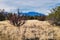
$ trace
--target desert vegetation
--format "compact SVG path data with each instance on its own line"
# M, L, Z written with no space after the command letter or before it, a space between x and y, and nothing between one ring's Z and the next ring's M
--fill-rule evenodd
M54 40L60 40L60 34L59 36L60 32L60 28L58 27L54 27L47 22L49 21L45 21L31 20L27 20L25 24L19 27L16 27L10 24L9 21L4 21L0 22L0 40L51 40L49 39Z
M21 16L19 13L19 11L18 11L18 14L15 13L7 13L6 15L5 13L4 10L0 12L0 40L60 40L60 6L59 6L53 9L50 14L46 16L24 16L24 15ZM56 26L53 26L55 24ZM18 14L19 14L19 15Z
M7 13L6 15L4 11L1 11L0 14L0 21L9 20L11 24L13 24L15 26L19 26L24 24L25 23L25 19L24 21L23 16L18 15L15 13ZM22 21L23 21L23 22L22 23Z
M37 20L35 19L42 21L44 21L46 18L46 16L31 16L21 15L23 16L20 15L21 13L20 14L18 9L18 14L14 13L8 13L7 11L7 15L4 10L3 8L3 11L0 12L0 21L9 20L11 24L16 25L14 26L19 26L24 24L26 20Z
M20 26L20 24L23 25L25 23L25 19L22 24L21 23L22 19L21 17L16 15L17 14L13 14L9 16L9 20L10 22L11 23L16 26Z
M5 19L4 11L2 10L0 13L0 21L4 21Z
M50 20L50 22L53 26L55 24L56 25L60 25L60 6L57 7L52 9L51 12L47 17L48 20Z
M17 25L17 27L20 23L21 24L22 19L23 21L28 20L34 20L45 21L45 20L50 21L48 22L52 25L58 25L59 27L60 23L60 6L56 6L58 7L52 9L51 11L52 12L48 14L50 15L44 16L28 16L24 15L20 16L21 12L19 15L19 11L18 9L18 14L14 13L9 13L5 14L4 12L4 8L0 13L0 21L7 20L9 20L13 25ZM23 25L25 22L22 23L22 24Z

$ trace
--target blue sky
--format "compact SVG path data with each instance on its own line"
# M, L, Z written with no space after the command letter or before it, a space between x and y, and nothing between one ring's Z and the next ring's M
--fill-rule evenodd
M58 6L60 6L60 0L0 0L0 9L4 9L9 12L11 11L12 12L16 12L17 8L20 8L20 11L25 12L33 11L43 13L47 15L49 12L50 14L50 10L55 7Z

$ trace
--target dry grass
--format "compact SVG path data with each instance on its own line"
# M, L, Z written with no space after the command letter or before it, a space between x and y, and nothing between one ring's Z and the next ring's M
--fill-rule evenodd
M60 28L59 27L55 27L51 25L46 21L42 21L34 20L27 20L25 24L19 27L13 26L13 25L8 22L10 21L4 21L0 22L0 40L23 40L27 38L29 39L33 38L37 38L36 37L40 39L38 40L46 39L50 39L48 38L53 39L53 38L59 40L60 40Z

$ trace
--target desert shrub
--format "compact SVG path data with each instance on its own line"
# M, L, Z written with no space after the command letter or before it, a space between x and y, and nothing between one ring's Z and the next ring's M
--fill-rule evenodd
M13 14L12 13L8 13L7 16L7 20L11 20L10 19Z
M60 6L59 6L55 8L54 8L48 16L47 18L52 21L52 24L60 25Z
M22 23L22 19L24 19L16 14L11 14L8 19L9 19L12 24L16 26L20 26L24 24L25 22L24 20Z
M40 19L38 16L38 20L42 21L46 20L46 16L40 16Z
M4 14L0 12L0 21L4 21L5 19L5 15Z

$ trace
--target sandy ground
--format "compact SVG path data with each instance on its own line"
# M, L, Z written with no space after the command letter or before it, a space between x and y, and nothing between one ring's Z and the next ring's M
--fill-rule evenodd
M11 25L9 21L1 21L0 24L0 40L22 40L26 39L39 38L39 40L53 39L60 40L60 28L58 27L53 26L48 23L48 21L44 21L32 20L27 20L25 24L19 27L13 26L12 23Z

